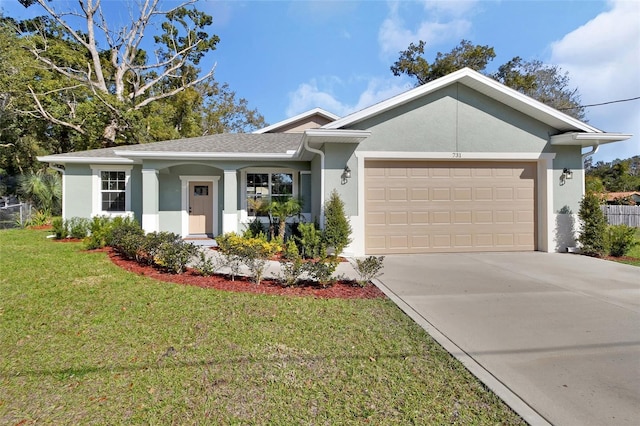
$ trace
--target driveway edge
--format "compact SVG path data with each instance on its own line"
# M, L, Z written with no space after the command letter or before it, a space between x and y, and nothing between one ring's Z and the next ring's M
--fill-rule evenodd
M541 415L488 371L480 364L435 327L425 318L412 308L399 296L392 291L379 279L375 279L371 281L380 289L407 315L433 338L448 352L457 359L477 378L500 398L513 410L532 426L550 426L551 424Z

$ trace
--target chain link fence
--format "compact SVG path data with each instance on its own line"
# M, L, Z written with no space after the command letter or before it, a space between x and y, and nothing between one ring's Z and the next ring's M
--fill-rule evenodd
M31 218L32 214L36 213L31 204L27 203L21 202L15 197L0 197L0 229L20 228L25 226Z

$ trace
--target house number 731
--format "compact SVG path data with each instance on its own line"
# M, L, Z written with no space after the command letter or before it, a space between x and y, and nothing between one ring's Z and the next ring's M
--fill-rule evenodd
M453 152L452 154L452 158L462 158L462 154L459 152Z

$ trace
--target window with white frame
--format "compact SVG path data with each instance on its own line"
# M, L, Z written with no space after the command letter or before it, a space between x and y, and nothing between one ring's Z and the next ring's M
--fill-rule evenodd
M124 171L101 171L101 210L107 212L126 212L126 207L125 199L126 191L126 175Z
M280 171L251 170L246 172L245 179L246 208L249 216L261 216L267 213L264 210L271 201L285 200L294 196L296 189L296 175L291 171L286 170Z
M93 172L93 186L94 190L93 201L93 214L111 214L116 215L126 213L131 209L130 204L130 187L129 182L132 168L129 166L92 166Z

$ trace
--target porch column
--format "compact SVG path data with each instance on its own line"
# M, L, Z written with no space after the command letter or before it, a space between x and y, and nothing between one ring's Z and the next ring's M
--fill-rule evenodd
M154 169L142 169L142 228L146 233L159 231L159 193L158 170Z
M233 232L238 232L238 220L239 216L238 205L238 183L237 170L233 169L234 170L224 170L224 201L222 219L222 233Z

